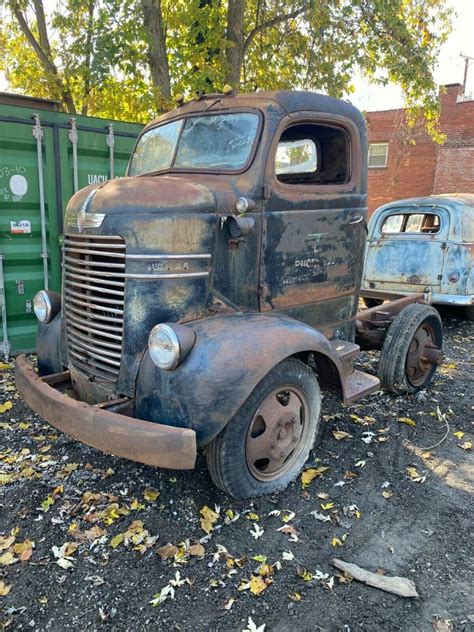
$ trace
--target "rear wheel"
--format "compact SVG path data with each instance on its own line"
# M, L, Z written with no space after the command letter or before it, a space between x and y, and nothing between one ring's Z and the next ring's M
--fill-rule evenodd
M398 394L409 392L414 393L426 387L431 380L436 369L442 358L442 349L443 335L441 319L438 312L432 306L420 304L411 304L399 313L395 318L389 328L382 347L378 367L378 375L385 389Z
M207 461L210 475L217 486L236 498L247 498L272 493L285 487L297 476L307 459L315 438L319 421L321 399L319 386L313 371L302 362L292 358L283 361L272 369L257 386L238 412L219 435L207 447Z

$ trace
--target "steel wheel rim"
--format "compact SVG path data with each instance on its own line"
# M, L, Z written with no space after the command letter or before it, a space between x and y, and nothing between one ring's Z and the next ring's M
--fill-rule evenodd
M429 354L429 350L438 349L435 339L435 335L433 327L427 323L423 323L416 331L410 343L407 355L406 364L406 375L409 382L414 386L418 386L422 385L428 375L433 369L433 362L428 359Z
M274 480L290 469L299 458L305 446L308 429L308 405L306 397L303 391L295 385L284 385L276 388L269 393L260 404L253 416L247 432L246 443L246 458L249 469L253 477L261 481L269 481Z

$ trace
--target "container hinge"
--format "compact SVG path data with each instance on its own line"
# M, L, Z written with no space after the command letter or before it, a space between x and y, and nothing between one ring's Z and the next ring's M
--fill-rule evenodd
M77 129L76 122L75 118L70 118L68 122L71 126L68 134L68 137L72 145L73 153L73 188L75 194L79 189L78 182L78 157L77 153L78 135Z
M108 124L108 133L106 137L106 143L109 148L110 175L110 179L115 179L114 162L114 153L115 139L114 135L113 124Z

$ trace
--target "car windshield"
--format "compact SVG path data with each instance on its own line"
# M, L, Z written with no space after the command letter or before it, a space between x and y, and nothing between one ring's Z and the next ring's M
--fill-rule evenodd
M226 170L238 170L244 167L249 159L256 137L259 119L257 114L242 112L212 115L205 115L185 118L150 129L140 137L130 163L129 176L135 176L173 168L205 170L221 169Z

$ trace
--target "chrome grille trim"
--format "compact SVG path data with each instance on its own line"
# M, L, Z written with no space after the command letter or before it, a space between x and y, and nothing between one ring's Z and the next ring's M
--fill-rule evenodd
M108 381L115 382L118 378L121 362L123 335L123 311L125 292L125 269L126 250L124 240L119 236L83 235L65 235L63 263L64 287L64 305L69 358L70 364L82 373Z

